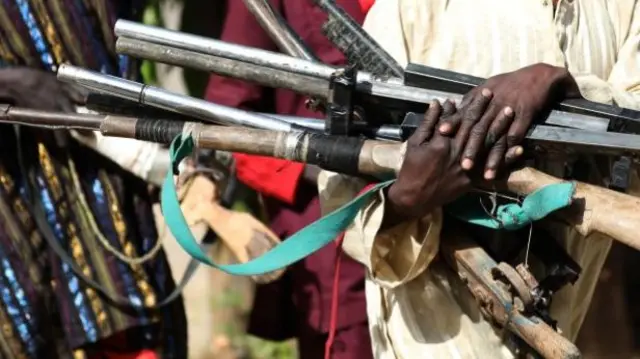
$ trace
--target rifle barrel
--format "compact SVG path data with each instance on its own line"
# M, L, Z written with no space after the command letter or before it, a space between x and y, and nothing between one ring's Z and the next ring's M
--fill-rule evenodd
M58 113L41 111L23 108L17 108L12 106L0 104L0 123L16 124L25 126L46 128L51 130L66 129L71 128L81 130L99 130L104 117L100 115L69 113Z
M63 81L75 83L93 90L119 97L142 104L167 110L210 122L233 126L245 126L269 130L287 132L304 129L295 123L269 116L220 105L200 99L174 93L154 87L83 69L64 64L58 69L58 78ZM526 138L552 144L559 144L563 146L577 146L586 150L604 153L616 153L627 151L635 154L640 148L640 136L588 131L569 131L559 128L550 128L546 126L536 126ZM395 139L398 127L382 127L379 131L390 133L390 136L380 136Z
M114 30L116 35L158 44L231 59L309 76L329 80L336 69L330 66L301 59L282 54L234 44L200 36L188 34L120 19L116 22Z
M95 91L123 98L132 101L193 117L205 121L234 126L245 126L280 131L292 131L292 125L277 119L234 108L223 106L204 100L178 94L151 86L138 83L64 64L58 69L57 78L64 82L74 83Z
M287 125L283 130L238 127L218 126L186 121L164 120L130 116L58 113L0 105L0 122L55 129L73 129L101 131L104 135L131 138L153 142L168 143L176 136L186 131L193 132L197 147L269 156L318 165L326 169L352 174L378 175L395 173L401 164L401 144L393 141L366 140L358 137L321 135L322 121L314 119L291 116L262 115L251 113L249 115L276 120ZM570 153L629 154L637 158L640 154L640 135L595 132L536 125L527 136L527 140L552 150L559 148ZM380 137L392 137L397 128L390 127L380 131Z
M191 68L209 72L224 76L252 82L267 87L288 89L298 93L326 99L328 95L329 87L328 81L313 77L266 67L231 59L157 44L125 37L119 37L116 43L116 49L118 53L172 65Z

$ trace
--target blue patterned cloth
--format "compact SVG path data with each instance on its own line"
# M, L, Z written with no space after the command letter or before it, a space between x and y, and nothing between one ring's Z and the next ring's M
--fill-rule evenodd
M155 350L165 358L186 358L186 320L181 298L163 309L155 311L131 308L119 308L97 293L48 247L30 209L31 196L37 196L45 211L45 220L55 238L87 276L99 283L111 293L128 298L132 303L151 306L166 297L175 287L164 252L144 265L129 265L106 251L89 222L93 218L100 232L113 247L131 256L138 256L149 251L156 244L157 236L151 205L153 201L146 184L98 154L74 142L61 148L50 131L22 128L19 143L12 126L3 125L0 134L0 263L2 270L0 277L0 358L39 358L66 357L83 358L105 351L130 351L146 348ZM55 72L60 64L67 63L131 79L139 79L138 63L128 57L115 54L113 26L118 18L137 19L142 13L143 1L23 0L0 0L0 67L27 67ZM81 191L89 206L82 206L77 195ZM18 147L23 157L22 166L16 155ZM109 340L107 349L104 339L115 337L119 340ZM74 174L78 178L80 189L73 180Z

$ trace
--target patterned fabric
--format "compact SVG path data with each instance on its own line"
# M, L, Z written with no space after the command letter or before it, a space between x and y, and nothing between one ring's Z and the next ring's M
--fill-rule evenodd
M164 358L186 358L186 321L181 297L169 306L157 311L117 307L86 284L47 245L34 220L28 204L36 195L45 208L46 220L55 238L74 259L85 275L101 284L109 294L127 297L133 303L153 306L169 294L175 286L164 253L142 265L130 265L118 259L104 249L98 237L103 236L114 247L128 256L136 257L151 250L158 238L151 208L152 199L145 183L103 157L71 139L63 133L21 128L19 140L13 127L3 125L0 134L0 261L2 272L0 279L0 358L42 358L47 357L88 358L103 352L129 352L146 348L156 351ZM134 79L138 76L138 65L114 52L115 38L112 31L116 18L136 19L142 1L66 0L0 0L0 64L7 66L26 66L53 72L64 62ZM84 195L88 209L79 200L79 194ZM59 137L65 137L67 144L60 144ZM90 224L96 222L98 231Z
M476 0L378 0L369 12L364 28L400 63L412 62L487 77L540 62L567 67L575 76L583 96L594 101L616 104L640 110L640 2L636 0L559 0L556 10L548 0L518 0L508 1ZM384 197L383 193L361 212L345 235L344 250L369 268L366 286L368 316L375 358L510 358L515 357L501 339L501 334L482 318L475 300L457 276L436 255L441 238L442 218L440 210L418 221L407 222L384 232L378 232L384 215ZM596 233L585 239L561 223L547 221L542 223L584 270L575 285L564 288L553 297L552 314L567 338L574 340L585 316L601 269L612 240ZM319 181L321 204L325 214L352 199L365 184L361 180L323 171ZM559 163L546 161L540 169L552 174ZM640 181L633 175L631 192L640 195Z

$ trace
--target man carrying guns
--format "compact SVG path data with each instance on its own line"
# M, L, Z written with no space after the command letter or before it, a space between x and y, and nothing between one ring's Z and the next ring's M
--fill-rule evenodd
M640 2L633 0L593 1L448 1L388 0L376 2L366 19L365 28L401 65L411 62L491 78L468 94L457 108L448 102L431 104L423 122L407 143L405 159L396 181L388 190L382 192L361 211L345 236L344 249L368 267L367 300L374 355L378 358L512 358L519 352L479 315L481 308L436 252L453 236L451 222L443 218L441 207L469 191L470 178L494 179L508 164L522 155L521 141L533 119L548 109L549 104L563 99L581 96L591 100L640 110ZM579 280L554 295L551 312L563 335L570 340L575 340L589 305L599 274L612 240L596 233L585 237L561 223L545 219L544 226L583 269ZM362 181L327 172L320 174L319 187L327 211L354 197L365 185ZM637 174L633 172L629 193L637 189ZM553 173L555 163L545 163L547 171ZM591 176L591 180L602 185L601 178ZM535 225L531 242L540 231ZM557 353L555 357L573 357ZM501 247L509 243L502 238Z
M369 72L340 69L317 62L267 10L260 22L286 53L303 59L122 21L116 25L118 51L135 56L201 69L267 86L290 89L313 97L311 101L327 112L325 124L305 118L248 112L74 67L61 66L57 78L132 101L227 126L180 121L112 116L71 117L61 122L56 114L40 114L42 118L29 118L23 109L6 109L3 121L99 130L104 134L172 144L170 155L174 167L196 147L263 155L317 165L329 171L319 173L320 205L328 214L254 261L234 266L220 266L210 261L189 232L179 208L172 172L167 173L162 193L162 208L172 231L185 250L203 262L233 274L250 275L266 273L294 263L331 242L345 227L344 250L367 267L367 311L375 357L502 358L525 356L552 358L578 358L581 354L573 344L612 238L640 250L639 198L621 192L637 193L637 170L625 171L640 152L637 130L638 110L638 1L608 1L512 2L502 7L489 2L389 0L375 4L365 27L392 55L387 54L328 0L315 1L332 16L322 29L356 66L366 68ZM426 63L462 73L446 73L406 62ZM572 98L581 96L622 107L609 106ZM462 84L468 93L461 101L456 96ZM400 119L404 119L402 127L387 124ZM489 76L487 81L462 74ZM599 160L616 158L614 166ZM482 33L483 46L474 46Z

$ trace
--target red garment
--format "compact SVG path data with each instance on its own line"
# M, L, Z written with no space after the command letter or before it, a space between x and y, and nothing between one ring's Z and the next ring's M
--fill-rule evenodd
M212 76L205 95L205 99L227 106L245 108L252 110L321 118L322 114L311 111L305 107L305 97L283 89L273 90L234 79ZM246 155L236 154L238 177L244 183L264 194L290 204L294 202L297 185L303 171L303 165L283 160ZM346 63L344 56L322 35L321 26L326 20L324 13L309 0L271 0L272 6L283 15L292 28L323 62L334 65L342 65ZM220 38L224 41L274 51L279 50L248 11L242 1L228 1L227 17ZM359 23L363 22L364 16L359 3L353 0L338 0L337 3Z
M367 323L361 323L344 329L336 330L330 357L332 359L367 359L372 358L371 341ZM301 354L301 359L327 359L323 354L322 348L327 338L327 334L304 337L298 341L298 349Z
M359 0L360 5L363 13L365 14L368 13L368 12L375 2L375 0Z
M272 283L257 286L253 309L249 321L249 332L254 335L271 340L282 340L294 337L298 339L300 359L321 359L325 357L325 344L333 331L331 359L373 359L367 321L363 266L337 250L336 245L328 245L304 260L293 264L281 279ZM271 226L275 233L284 238L294 233L319 217L320 213L318 197L316 196L302 209L291 206L275 206L268 202L270 212L274 216ZM300 201L310 193L306 183L301 186ZM334 300L339 311L332 322L332 306ZM334 269L338 262L340 266L339 272Z
M159 359L159 356L154 352L150 350L144 350L139 352L133 353L124 354L120 353L105 353L105 359Z

